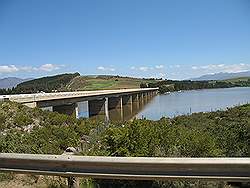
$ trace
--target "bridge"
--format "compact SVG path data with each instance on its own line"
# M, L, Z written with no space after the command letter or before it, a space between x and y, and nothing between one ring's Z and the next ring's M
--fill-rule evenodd
M141 88L139 89L130 89L108 90L89 91L69 92L46 93L24 94L10 95L0 96L0 100L8 100L20 103L32 108L36 107L47 110L51 111L55 111L61 113L71 115L75 115L78 119L79 115L79 107L81 106L84 110L83 117L90 117L99 115L104 117L107 120L109 120L109 110L115 109L119 110L120 116L123 116L123 106L129 107L132 114L133 108L138 107L142 105L154 97L157 93L158 88Z

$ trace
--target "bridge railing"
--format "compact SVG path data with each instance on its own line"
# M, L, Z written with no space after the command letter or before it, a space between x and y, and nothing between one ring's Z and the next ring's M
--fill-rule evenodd
M141 157L108 157L92 156L58 155L23 154L7 153L0 153L0 171L4 172L27 173L31 174L52 175L71 177L85 177L111 179L122 179L141 180L192 179L224 180L237 181L250 181L250 158L163 158Z

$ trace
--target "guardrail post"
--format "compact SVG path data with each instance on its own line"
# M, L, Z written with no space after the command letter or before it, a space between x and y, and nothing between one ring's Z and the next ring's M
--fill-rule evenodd
M77 178L72 176L73 177L67 177L68 184L68 188L79 188L79 182ZM64 155L73 155L77 153L76 149L73 147L68 147L63 154Z

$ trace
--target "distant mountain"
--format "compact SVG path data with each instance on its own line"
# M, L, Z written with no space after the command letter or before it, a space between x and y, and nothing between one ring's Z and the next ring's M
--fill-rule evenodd
M4 78L0 79L0 89L4 89L3 88L5 89L15 87L19 84L26 81L33 79L31 78L23 79L15 77L6 77L8 78Z
M250 77L250 71L244 71L246 72L230 73L225 73L221 72L221 73L210 74L204 75L200 77L196 78L191 78L190 80L196 81L209 80L222 80L235 78L242 77Z

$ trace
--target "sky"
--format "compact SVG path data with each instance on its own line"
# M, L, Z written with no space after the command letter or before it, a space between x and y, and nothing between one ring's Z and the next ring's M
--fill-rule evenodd
M169 79L185 79L192 78L207 74L222 72L237 72L250 70L250 0L244 0L162 0L36 0L0 0L0 78L14 76L24 78L32 78L68 72L78 72L83 75L108 74L141 77L153 77Z

